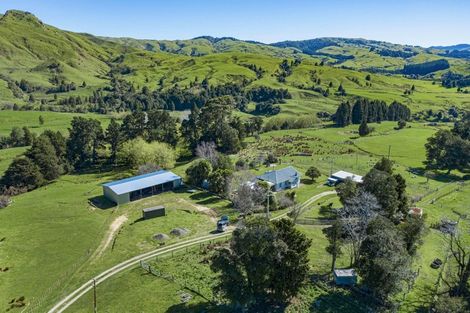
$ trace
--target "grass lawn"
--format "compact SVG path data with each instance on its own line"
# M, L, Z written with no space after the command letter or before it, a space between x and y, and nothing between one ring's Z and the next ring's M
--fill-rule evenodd
M24 147L15 147L17 148L1 149L0 150L0 172L3 176L4 171L8 168L12 160L16 157L23 154L26 150L28 148Z

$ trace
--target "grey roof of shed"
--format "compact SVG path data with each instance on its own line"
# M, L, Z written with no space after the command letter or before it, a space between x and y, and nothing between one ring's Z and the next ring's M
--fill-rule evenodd
M257 176L258 179L269 182L276 185L279 183L287 181L292 181L300 176L298 172L294 167L290 166L287 167L279 170L277 170L269 171L264 173L263 175Z
M159 171L115 181L108 183L103 184L103 186L108 188L118 195L120 195L150 187L181 179L181 177L175 174L170 171L163 170L159 170Z
M165 207L161 205L153 207L143 209L142 211L144 212L148 212L157 211L163 209L165 209Z

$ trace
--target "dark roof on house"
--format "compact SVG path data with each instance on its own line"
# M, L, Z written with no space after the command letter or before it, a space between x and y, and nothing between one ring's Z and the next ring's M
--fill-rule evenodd
M276 185L279 183L287 181L291 181L300 176L296 169L291 166L288 166L288 167L278 170L269 171L264 173L263 175L257 176L258 179L269 182Z
M128 193L134 191L139 190L153 186L158 185L177 180L181 179L181 177L169 171L165 170L160 170L158 171L142 175L132 177L103 184L104 187L108 187L115 193L119 195Z

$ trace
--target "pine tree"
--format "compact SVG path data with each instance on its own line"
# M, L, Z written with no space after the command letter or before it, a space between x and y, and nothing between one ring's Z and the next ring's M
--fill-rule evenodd
M362 138L362 136L366 136L370 133L370 129L365 120L363 120L360 125L359 128L359 134Z
M113 118L110 123L106 130L105 139L106 137L106 142L110 145L111 151L111 156L110 158L113 163L116 161L116 157L119 146L122 142L123 140L121 131L121 127L117 121Z
M348 102L344 102L342 103L341 103L337 110L335 114L335 121L338 127L343 127L347 126L351 124L351 106Z

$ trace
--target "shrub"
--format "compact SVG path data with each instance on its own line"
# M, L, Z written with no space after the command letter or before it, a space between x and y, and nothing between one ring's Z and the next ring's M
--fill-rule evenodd
M136 169L140 166L151 163L162 168L170 168L174 167L176 156L176 152L167 143L154 142L148 143L141 138L137 138L123 143L118 152L117 157L119 163L123 164Z
M7 195L1 195L0 198L0 209L6 208L10 203L11 205L11 198Z

